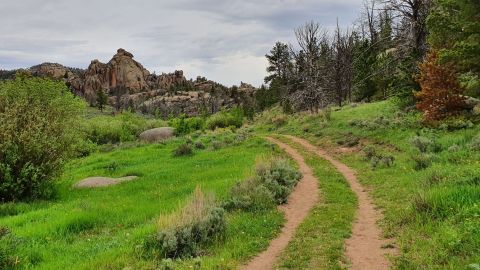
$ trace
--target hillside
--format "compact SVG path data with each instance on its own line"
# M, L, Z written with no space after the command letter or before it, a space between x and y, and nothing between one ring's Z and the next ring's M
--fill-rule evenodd
M478 252L480 235L477 229L480 223L478 216L480 193L478 186L480 152L478 146L480 131L479 127L460 120L438 129L426 128L420 124L420 115L416 112L404 113L399 111L391 101L334 108L332 112L325 112L315 115L305 114L286 116L276 108L259 116L257 127L260 133L291 134L305 138L324 149L356 170L360 182L369 192L386 218L380 222L384 237L393 239L395 247L399 248L399 253L393 257L394 269L461 269L480 260ZM307 222L314 224L322 224L322 218L329 218L319 213L308 220L301 231L302 238L290 245L283 263L291 268L303 268L302 264L297 259L300 254L308 253L310 249L323 244L315 242L310 245L299 244L318 234ZM345 191L326 189L330 194L325 194L326 198L347 209L351 199ZM341 248L323 252L334 252L340 257ZM317 172L321 180L326 175L321 169ZM332 228L343 229L342 224L331 224ZM318 166L319 161L311 160L312 166ZM307 263L314 261L314 254Z

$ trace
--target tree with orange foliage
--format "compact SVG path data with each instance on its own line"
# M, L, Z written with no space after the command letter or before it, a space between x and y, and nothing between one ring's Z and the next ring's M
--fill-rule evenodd
M425 121L430 122L440 120L450 116L458 115L465 107L465 97L461 94L465 91L460 85L458 81L455 68L452 64L441 64L438 59L438 54L435 50L427 54L426 58L422 64L420 64L420 75L416 78L421 87L421 91L417 92L415 95L417 99L417 108L423 112Z

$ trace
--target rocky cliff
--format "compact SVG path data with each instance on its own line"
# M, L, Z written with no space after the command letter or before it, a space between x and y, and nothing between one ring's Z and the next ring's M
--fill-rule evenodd
M124 109L139 110L145 113L159 114L163 116L176 115L184 113L188 115L197 115L204 112L213 113L221 109L244 104L253 100L254 87L248 84L241 83L240 87L228 88L222 85L202 77L198 77L195 81L186 79L182 71L178 70L172 73L152 74L138 62L134 60L134 56L129 52L120 48L108 63L103 63L96 59L92 61L86 70L74 69L55 63L44 63L30 68L30 72L36 76L46 76L56 79L63 79L74 93L85 98L91 105L95 105L98 91L104 91L109 97L109 103L119 110Z

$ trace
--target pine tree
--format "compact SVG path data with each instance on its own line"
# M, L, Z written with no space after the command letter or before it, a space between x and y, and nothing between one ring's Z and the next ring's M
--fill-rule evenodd
M441 64L438 60L438 53L434 51L428 54L425 60L420 66L420 74L417 79L421 87L421 91L416 93L416 98L418 99L417 108L423 112L425 121L429 122L443 119L447 117L459 114L465 107L465 97L461 95L463 90L458 81L454 66L451 64Z
M103 112L104 107L107 103L108 101L108 97L103 90L99 90L98 92L97 90L97 96L96 103L97 101L97 106L99 109L99 110Z

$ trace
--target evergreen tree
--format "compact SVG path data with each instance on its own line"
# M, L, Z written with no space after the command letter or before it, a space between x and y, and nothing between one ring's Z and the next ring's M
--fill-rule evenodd
M97 96L96 103L97 101L97 106L99 109L99 110L103 112L104 107L107 103L108 101L108 97L103 90L99 90L98 92L97 90Z

